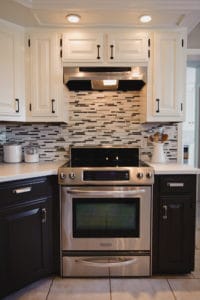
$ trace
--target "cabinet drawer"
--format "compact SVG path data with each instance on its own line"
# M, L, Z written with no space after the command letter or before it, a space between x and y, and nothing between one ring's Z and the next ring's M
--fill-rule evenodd
M160 186L160 193L161 195L178 194L183 194L187 193L191 194L196 193L196 175L165 175L163 176L159 176Z
M43 197L47 197L48 195L52 195L53 191L52 190L52 178L44 177L39 177L37 178L32 178L24 180L19 180L11 182L8 182L0 184L0 208L7 206L20 204L21 203L25 201L29 201Z

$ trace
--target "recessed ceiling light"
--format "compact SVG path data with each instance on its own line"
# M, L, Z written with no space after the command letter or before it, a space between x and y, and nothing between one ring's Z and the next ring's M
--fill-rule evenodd
M71 23L78 23L79 22L81 17L79 15L75 14L70 14L66 16L67 20Z
M152 19L153 18L149 15L144 15L140 17L140 21L143 23L147 23L151 21Z

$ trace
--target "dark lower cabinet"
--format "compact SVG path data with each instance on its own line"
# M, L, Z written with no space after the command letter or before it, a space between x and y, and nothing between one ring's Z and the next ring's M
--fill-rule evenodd
M154 203L153 250L153 273L190 273L194 268L195 231L195 214L196 192L196 175L164 175L162 176L156 176L154 190Z
M0 195L2 202L0 205L0 278L1 285L0 292L0 297L4 296L13 291L20 288L29 283L34 281L55 271L55 260L58 255L58 250L53 242L55 235L54 220L56 223L56 218L54 218L54 207L56 199L56 195L55 191L56 187L53 183L52 178L44 177L35 179L15 182L0 185ZM9 197L6 201L4 197Z

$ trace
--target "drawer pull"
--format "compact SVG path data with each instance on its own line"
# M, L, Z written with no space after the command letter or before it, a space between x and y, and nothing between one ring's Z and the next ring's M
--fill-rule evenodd
M180 182L169 182L168 181L167 186L172 187L184 187L184 183Z
M30 192L32 189L32 187L24 187L26 188L21 188L13 190L13 193L18 194L27 193L25 192Z

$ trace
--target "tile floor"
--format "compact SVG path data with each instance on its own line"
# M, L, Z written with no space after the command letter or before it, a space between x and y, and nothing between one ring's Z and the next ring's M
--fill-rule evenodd
M46 278L36 282L4 298L4 300L200 300L200 250L198 249L196 253L195 270L193 273L181 276L155 276L151 278L113 279L115 278L109 279L64 279L57 277Z
M62 279L57 277L55 278L47 278L34 283L7 297L3 300L79 300L200 300L200 278L193 278L189 277L185 278L155 278L145 279L147 278L131 279Z

